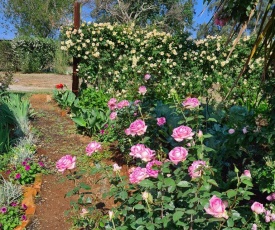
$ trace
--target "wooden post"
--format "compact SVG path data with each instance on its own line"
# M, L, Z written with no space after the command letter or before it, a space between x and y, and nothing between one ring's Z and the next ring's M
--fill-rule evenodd
M77 57L73 57L73 67L72 84L72 92L77 96L78 96L79 80L79 78L76 70L79 62L79 59ZM76 29L78 30L80 26L80 2L76 1L74 4L74 29Z

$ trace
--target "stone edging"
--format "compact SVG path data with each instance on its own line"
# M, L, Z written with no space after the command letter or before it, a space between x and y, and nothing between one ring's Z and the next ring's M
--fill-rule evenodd
M41 173L36 175L35 180L32 186L28 187L24 187L24 193L23 197L22 204L25 204L27 207L26 211L25 209L25 214L27 219L21 222L21 225L15 228L14 230L23 230L30 224L32 219L34 215L36 210L35 199L36 196L40 191L41 186L42 182L42 175Z

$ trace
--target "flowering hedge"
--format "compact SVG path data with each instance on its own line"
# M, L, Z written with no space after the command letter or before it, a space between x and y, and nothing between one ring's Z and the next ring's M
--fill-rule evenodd
M245 60L245 58L249 53L253 39L246 37L243 38L241 43L236 47L231 57L227 61L227 56L232 44L224 45L224 39L221 37L211 37L201 40L193 40L188 37L188 34L176 34L174 35L156 30L154 27L140 28L134 25L122 25L106 23L83 23L78 31L70 27L63 29L63 38L61 45L61 50L68 50L70 54L79 59L78 74L87 83L108 88L108 92L114 95L131 96L133 89L136 91L144 79L139 76L149 73L155 80L153 89L156 97L163 98L171 98L171 94L170 90L176 90L179 94L207 95L207 91L213 84L217 84L219 92L222 97L227 93ZM249 65L249 70L245 76L244 80L240 81L234 92L234 96L239 100L234 103L248 103L253 104L257 98L258 80L263 60L259 58Z

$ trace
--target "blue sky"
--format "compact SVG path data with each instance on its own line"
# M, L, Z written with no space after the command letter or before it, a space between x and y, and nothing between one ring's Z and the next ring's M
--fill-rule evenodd
M15 38L16 34L16 30L15 29L11 24L7 23L3 20L2 13L1 11L0 13L0 39L11 39ZM197 5L195 7L196 14L194 18L195 24L194 26L196 26L196 24L200 24L204 22L208 22L212 16L208 15L207 10L201 15L199 17L199 15L202 11L204 8L202 1L203 0L198 0L197 3ZM87 11L84 9L82 9L84 15L88 15ZM85 16L85 20L91 20L91 18L86 19L86 17ZM1 24L7 25L5 27ZM8 27L8 28L4 28L6 27Z

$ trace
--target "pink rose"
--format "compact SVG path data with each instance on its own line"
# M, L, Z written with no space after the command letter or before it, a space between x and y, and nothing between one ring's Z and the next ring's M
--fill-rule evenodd
M255 223L252 225L252 229L250 230L257 230L257 225Z
M264 208L263 204L262 204L258 202L254 202L251 207L251 210L257 214L261 214L261 213L265 212L265 208Z
M197 134L198 138L199 138L203 137L203 133L200 129Z
M127 129L124 130L124 131L127 136L131 134L131 132L129 128Z
M76 162L76 158L74 155L74 157L70 155L65 155L56 162L56 167L58 171L63 173L66 169L74 169L75 167Z
M150 149L145 147L146 146L142 144L138 144L133 146L132 145L130 155L136 158L140 158L142 160L146 162L151 161L152 159L155 155L155 151L154 151Z
M156 168L157 166L161 166L162 164L162 162L155 160L152 161L147 163L146 167L147 171L147 174L151 177L157 178L158 176L158 174L159 170L153 169L153 167Z
M151 75L147 73L147 74L144 75L144 80L146 80L146 81L150 79L151 77Z
M128 132L129 130L130 135L134 136L136 135L140 136L144 134L146 132L147 126L146 126L144 121L139 119L130 124L129 128Z
M134 184L138 184L139 183L146 178L150 177L149 176L147 173L147 172L146 168L136 167L130 175L129 177L130 183Z
M187 154L188 156L188 152L185 148L181 147L176 147L170 151L169 154L169 158L173 163L177 165L180 162L186 160Z
M142 101L139 100L135 100L134 105L137 105L135 106L140 105L138 104Z
M122 109L122 108L130 106L130 105L129 101L125 100L123 100L116 105L118 109Z
M86 154L87 156L91 156L91 154L98 151L99 149L100 151L102 147L101 144L95 141L94 141L90 143L89 143L86 148Z
M243 133L244 134L248 133L247 127L245 127L242 129Z
M209 201L209 204L208 208L204 208L207 213L217 218L223 218L228 219L228 217L227 213L225 209L227 206L228 205L219 198L214 195L213 196Z
M272 193L265 198L269 201L274 201L275 199L275 193Z
M231 134L235 133L235 130L234 129L230 129L229 128L228 133Z
M191 109L199 106L200 104L199 100L196 98L188 98L181 104L188 109Z
M118 164L116 163L114 164L113 165L113 171L115 172L119 172L120 171L122 167L118 166Z
M145 86L140 86L138 92L140 93L138 94L145 95L147 91L147 90Z
M180 126L174 129L173 132L172 136L175 140L179 142L183 141L183 139L192 139L192 136L195 134L193 133L191 128L187 126L182 126L184 125Z
M159 117L161 118L157 118L157 125L160 126L164 125L166 122L166 118L164 117Z
M113 120L115 120L117 116L117 112L112 112L110 115L110 119Z
M112 110L116 109L116 104L117 100L115 98L111 98L108 102L108 106L110 110Z
M197 160L199 161L194 161L188 169L189 174L191 178L197 178L201 176L202 174L202 170L200 169L204 168L202 167L206 165L206 162L201 160Z
M249 170L244 170L244 173L241 175L244 176L251 178L251 174Z

